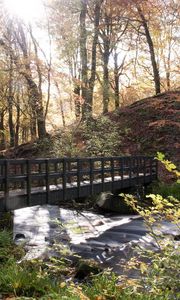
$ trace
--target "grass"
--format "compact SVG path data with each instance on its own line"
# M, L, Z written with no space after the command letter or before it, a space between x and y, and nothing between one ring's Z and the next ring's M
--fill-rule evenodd
M4 229L12 230L13 224L13 220L12 216L10 212L5 212L7 213L0 213L0 230L2 231Z
M23 300L33 300L37 299L46 300L58 300L62 299L79 300L129 300L133 299L138 300L151 300L155 299L164 300L168 300L174 291L179 289L177 287L173 287L173 277L171 276L173 291L159 291L155 294L142 286L141 279L130 279L126 276L120 277L109 270L104 270L104 271L91 261L84 261L81 258L75 265L68 260L62 258L51 258L44 260L23 261L19 262L19 258L23 257L24 251L21 247L14 245L12 241L12 233L4 230L0 232L0 251L1 255L0 274L0 294L4 300L9 298ZM175 261L172 256L173 261L172 263L173 267L177 269L177 264L173 265ZM84 274L82 278L78 275L79 273ZM159 274L158 268L155 273ZM158 262L156 264L155 270L157 268ZM172 299L179 299L175 297Z

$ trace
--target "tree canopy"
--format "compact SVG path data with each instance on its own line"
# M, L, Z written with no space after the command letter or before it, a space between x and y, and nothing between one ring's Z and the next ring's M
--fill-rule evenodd
M44 138L50 132L55 129L96 116L126 105L145 97L178 88L180 55L178 51L179 41L180 5L178 0L152 0L148 1L136 0L75 0L71 1L55 0L43 0L39 8L39 1L35 1L30 5L28 0L26 6L20 1L0 0L0 129L0 150L39 138ZM41 13L38 17L38 8Z

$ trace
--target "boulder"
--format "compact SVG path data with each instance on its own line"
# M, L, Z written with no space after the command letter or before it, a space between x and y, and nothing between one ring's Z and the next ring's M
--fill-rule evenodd
M123 214L133 214L134 212L132 208L126 204L122 196L112 194L110 193L105 192L103 193L102 193L98 196L96 204L99 209L108 212L115 212Z

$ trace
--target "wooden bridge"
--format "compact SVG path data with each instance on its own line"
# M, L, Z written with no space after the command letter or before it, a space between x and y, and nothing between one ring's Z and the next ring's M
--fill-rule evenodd
M8 211L23 207L47 204L58 205L62 202L77 198L86 197L106 191L117 192L124 188L132 187L138 185L145 185L150 183L157 178L157 161L152 157L139 156L135 157L110 157L88 158L72 158L38 159L0 159L0 211Z

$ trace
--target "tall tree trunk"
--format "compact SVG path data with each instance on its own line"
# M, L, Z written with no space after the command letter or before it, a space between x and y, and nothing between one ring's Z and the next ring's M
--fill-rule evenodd
M147 43L149 47L150 54L153 71L155 87L155 90L156 94L160 93L161 91L161 86L159 72L155 56L154 45L151 36L148 26L147 22L141 8L137 3L136 5L137 9L143 25L146 37Z
M65 127L66 126L65 117L64 111L63 104L61 97L61 95L58 83L59 82L55 81L55 85L57 89L59 95L60 103L60 107L62 119L63 127Z
M0 114L0 150L4 150L6 147L5 133L4 120L4 111L1 111Z
M80 21L80 47L81 67L81 77L82 83L81 87L82 93L82 97L84 101L84 104L82 110L82 118L85 119L89 113L90 112L90 108L87 102L86 103L87 95L87 90L88 76L87 57L87 40L86 23L87 5L87 1L85 0L81 0L81 4Z
M169 91L171 88L171 81L170 77L171 71L171 43L169 43L168 51L167 64L164 62L166 74L166 82L167 90Z
M74 80L74 88L73 92L74 96L75 112L76 120L80 120L81 110L80 92L81 91L80 86L80 84Z
M17 114L16 118L16 122L15 135L15 146L17 147L19 143L19 137L20 121L20 102L19 93L19 89L18 91L17 99L16 112L16 116Z
M118 54L115 50L114 59L114 80L115 86L114 90L115 94L115 106L116 110L120 105L119 92L119 77L118 62Z
M32 141L36 140L37 136L37 125L36 114L34 110L33 111L31 107L31 114L30 125L30 129L31 139ZM32 106L32 102L30 105Z
M100 17L101 5L103 1L104 0L97 0L94 9L94 14L95 12L94 21L94 34L92 48L91 67L91 73L90 78L88 82L88 86L87 101L91 113L92 113L93 99L93 94L96 76L96 68L97 52L97 48L99 32L99 25Z
M27 126L23 126L22 129L22 143L26 143L28 140L29 132L29 128Z
M8 121L9 127L10 143L10 147L13 147L15 143L15 133L13 121L13 88L13 62L11 54L10 57L9 74L8 90L8 94L7 98L8 102Z
M102 56L103 68L103 86L102 84L103 90L103 113L107 113L108 112L109 96L109 73L108 66L110 54L110 34L112 29L111 24L111 22L109 17L106 13L104 17L105 24L104 22L104 27L101 31L102 45L99 43L101 55Z
M82 84L81 88L82 92L82 97L84 101L84 103L82 109L82 119L85 120L92 116L93 98L93 94L95 82L96 74L96 63L97 51L97 47L99 32L99 25L101 6L103 0L96 0L94 8L94 35L92 45L92 49L91 54L92 52L91 61L91 68L90 77L88 80L87 51L87 36L86 25L87 5L87 1L85 0L81 0L80 24L80 48L81 66L81 70Z
M24 67L25 67L25 71L19 70L19 72L23 75L27 82L29 95L30 99L31 108L35 111L35 113L37 121L37 126L38 136L40 139L45 137L47 133L46 132L45 119L43 105L42 98L42 94L37 85L33 79L30 65L29 60L26 41L24 31L20 23L18 25L18 34L16 31L15 34L18 43L22 50L25 62ZM16 59L16 63L18 63L17 61Z
M107 113L108 112L109 96L109 72L108 68L109 56L108 41L107 43L107 47L104 52L103 57L103 113Z
M46 136L45 119L44 115L42 102L42 98L39 92L38 88L36 84L32 78L31 74L25 73L24 74L24 78L25 76L28 85L28 89L30 98L31 105L35 112L36 113L37 125L38 136L40 139L45 137Z

